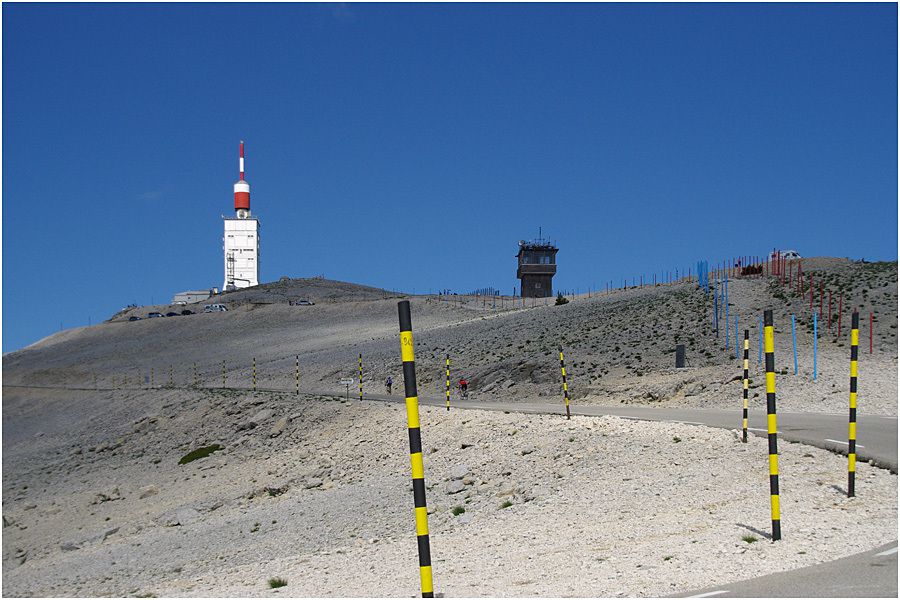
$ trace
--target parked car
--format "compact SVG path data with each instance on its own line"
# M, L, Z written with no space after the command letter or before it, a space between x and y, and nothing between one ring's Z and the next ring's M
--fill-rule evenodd
M212 304L204 306L204 313L221 312L225 312L229 309L223 304Z
M141 317L135 316L133 315L128 318L128 321L134 321L141 320Z
M771 261L775 261L779 256L784 259L789 260L793 260L802 258L798 252L794 250L784 250L779 252L781 253L772 252L769 257Z
M303 306L310 306L316 304L312 301L307 299L302 299L295 302L294 305Z
M179 305L183 306L186 305L186 301L176 301L172 303L175 305Z
M178 313L174 312L169 312L164 316L168 317L172 317L179 316Z
M148 314L147 318L160 318L164 316L161 313L157 312L152 312Z
M186 309L181 311L181 315L190 315L194 314L194 312L188 309Z

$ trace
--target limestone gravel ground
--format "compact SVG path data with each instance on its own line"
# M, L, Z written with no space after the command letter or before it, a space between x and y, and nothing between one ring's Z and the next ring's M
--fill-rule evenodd
M470 400L535 402L559 397L561 387L557 347L564 345L571 401L595 404L637 404L668 407L733 408L740 399L740 361L734 353L734 326L750 329L752 405L762 406L762 368L758 363L758 324L764 308L774 309L775 355L781 410L845 412L848 400L850 307L862 310L860 346L860 414L897 415L897 263L861 263L832 257L803 260L803 271L832 293L834 321L829 331L825 316L819 326L817 377L813 382L812 319L807 293L758 275L730 280L727 329L723 313L718 338L712 321L713 297L687 282L583 295L562 306L491 300L455 297L420 296L411 298L420 395L443 396L445 356L451 354L453 379L464 377L470 381ZM25 349L3 356L4 383L90 387L115 387L125 381L145 381L153 368L157 385L167 383L170 368L176 386L194 385L194 363L202 387L221 386L224 360L227 387L251 387L251 364L255 357L260 386L293 390L297 356L301 366L301 386L308 390L336 390L342 377L356 378L357 354L363 353L365 391L380 393L389 374L399 383L401 374L397 342L397 298L381 290L324 280L288 280L223 295L217 299L232 306L229 312L126 322L127 315L157 308L165 313L172 307L146 307L117 315L110 323L60 332ZM686 344L688 369L674 370L675 344ZM797 317L798 375L794 374L790 315ZM875 317L873 353L868 353L868 313ZM314 299L315 306L288 305L302 296ZM837 315L839 297L843 305L842 332L838 336Z
M418 577L405 416L403 406L274 393L163 390L102 392L8 389L4 393L3 515L3 594L14 596L112 596L150 594L165 596L417 596ZM609 417L559 417L421 407L435 590L449 596L660 596L832 560L897 538L897 476L864 463L859 467L856 499L845 498L846 458L799 444L780 444L783 541L771 544L766 441L753 437L744 445L733 432L679 424L638 422ZM177 461L192 450L214 444L224 449L181 466ZM266 586L269 577L283 577L289 584L275 591ZM56 419L60 407L70 407L66 419Z
M128 322L128 315L162 306L126 310L104 324L64 331L3 357L3 594L11 596L245 596L416 596L418 580L405 414L401 406L292 393L298 355L304 391L335 390L339 378L356 376L357 355L363 353L365 391L379 393L388 374L402 388L395 293L323 279L285 280L218 297L230 311ZM742 445L729 431L611 418L544 416L422 408L423 431L436 589L447 596L652 596L696 589L839 558L897 538L897 476L865 464L859 466L856 499L845 498L846 458L799 444L780 444L783 541L770 544L767 451L761 437ZM557 346L565 346L572 403L739 409L741 393L740 362L711 324L712 296L685 282L578 297L561 306L479 298L422 296L411 298L420 395L443 397L445 356L451 354L453 376L470 379L471 401L560 401ZM844 301L843 333L820 326L817 381L812 381L812 317L806 292L757 276L731 280L728 328L751 329L751 410L763 407L762 369L757 364L758 317L766 307L774 309L779 412L847 412L849 387L849 307L859 306L863 314L859 368L859 414L897 415L897 263L866 263L819 257L804 260L802 269ZM793 374L790 314L797 316L799 374ZM676 343L687 345L688 369L673 369ZM252 359L256 358L259 386L286 392L250 392ZM874 353L868 354L868 313L875 315ZM208 456L180 465L179 460L204 447ZM289 584L274 590L265 585L270 577L283 577ZM316 302L311 307L291 304L304 297Z

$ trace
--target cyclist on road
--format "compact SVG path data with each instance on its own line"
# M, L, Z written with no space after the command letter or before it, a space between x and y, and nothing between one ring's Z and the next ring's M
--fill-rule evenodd
M458 383L460 394L463 397L467 397L468 380L464 379L460 379Z

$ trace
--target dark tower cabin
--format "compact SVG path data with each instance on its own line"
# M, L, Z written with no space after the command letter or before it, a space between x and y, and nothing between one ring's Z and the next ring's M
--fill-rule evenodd
M547 240L539 239L537 240L519 242L517 277L521 283L520 288L522 297L534 297L538 298L549 297L553 296L552 279L556 272L556 256L558 249Z

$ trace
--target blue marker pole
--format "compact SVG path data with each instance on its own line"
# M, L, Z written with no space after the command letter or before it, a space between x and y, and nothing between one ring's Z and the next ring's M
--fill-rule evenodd
M718 337L718 300L719 296L717 290L714 294L714 310L713 317L716 334L717 339Z
M728 278L726 275L724 283L724 302L725 324L726 322L725 331L725 349L727 350L729 346L728 325L729 320L728 301Z
M813 346L813 380L815 381L817 378L817 315L814 311L813 316L814 333Z
M798 362L797 351L796 336L795 321L795 317L792 313L791 317L792 331L793 350L794 364L794 374L797 375L798 371Z

